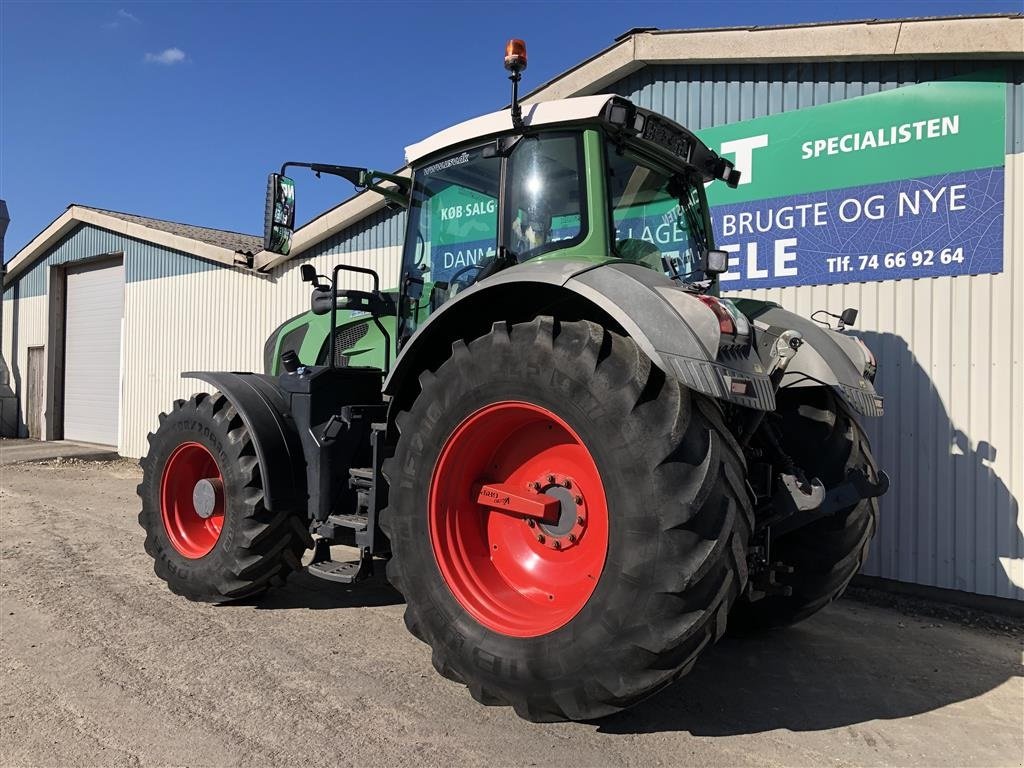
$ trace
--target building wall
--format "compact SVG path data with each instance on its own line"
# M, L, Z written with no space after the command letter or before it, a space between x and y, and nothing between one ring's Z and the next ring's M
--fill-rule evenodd
M774 301L804 316L818 309L860 308L856 330L879 359L878 388L886 398L886 417L865 421L879 464L892 475L893 488L881 501L881 520L864 572L886 578L1024 600L1024 434L1024 221L1024 66L1020 62L903 62L685 66L648 67L609 89L697 130L934 80L1002 67L1007 74L1004 270L1001 274L753 290L740 294Z
M207 388L201 381L180 379L181 370L261 370L264 340L284 320L309 309L309 287L300 281L299 264L309 262L326 274L339 261L377 269L385 286L397 285L401 222L394 214L383 213L337 235L307 254L264 275L212 263L85 224L72 231L4 293L3 358L10 365L12 385L19 396L20 419L25 422L25 398L21 396L29 347L48 344L49 282L51 267L114 253L123 253L126 277L121 426L117 450L123 455L135 458L147 452L146 434L156 429L158 413L169 409L174 400ZM342 273L345 287L368 287L368 278Z

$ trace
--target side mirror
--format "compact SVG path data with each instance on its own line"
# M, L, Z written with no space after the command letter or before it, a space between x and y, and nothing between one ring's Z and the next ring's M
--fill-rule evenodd
M308 263L301 265L300 269L301 281L308 283L315 283L317 280L317 273L315 267Z
M265 215L264 250L286 256L290 252L292 235L294 230L295 208L294 183L292 179L281 174L271 173L268 178Z
M722 250L710 250L706 253L704 269L705 274L711 276L722 274L728 271L728 264L729 252Z
M840 316L840 327L854 326L858 315L858 310L854 308L845 308Z

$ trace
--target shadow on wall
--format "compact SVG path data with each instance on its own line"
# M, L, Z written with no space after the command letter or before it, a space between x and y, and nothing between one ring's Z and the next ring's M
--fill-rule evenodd
M876 386L886 399L886 415L880 420L863 420L879 465L888 472L894 484L890 493L881 499L879 530L863 572L883 577L966 591L1020 599L1024 598L1020 575L1009 572L1010 562L1024 557L1024 539L1018 523L1019 502L993 468L999 450L1010 450L1010 446L997 447L986 441L973 442L953 421L933 381L901 336L889 333L855 332L880 360ZM975 402L966 407L999 408L999 403L989 403L990 392L970 392ZM953 375L965 369L954 366Z

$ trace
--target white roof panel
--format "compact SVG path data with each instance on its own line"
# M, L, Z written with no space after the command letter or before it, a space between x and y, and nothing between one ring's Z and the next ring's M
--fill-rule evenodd
M510 108L467 120L450 127L406 148L406 162L412 163L435 152L473 140L511 130L513 126ZM601 114L605 106L613 96L608 94L599 94L537 103L523 106L523 122L528 127L571 122L595 118Z

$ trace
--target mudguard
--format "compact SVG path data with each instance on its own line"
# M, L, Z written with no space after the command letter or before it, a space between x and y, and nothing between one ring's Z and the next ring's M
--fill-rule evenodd
M393 396L410 376L417 376L422 366L420 350L461 338L464 321L491 304L486 297L511 287L521 290L517 295L525 305L540 286L557 288L586 301L617 322L658 368L694 390L750 408L774 410L774 390L757 353L752 347L732 347L725 356L720 350L721 335L715 314L699 300L663 274L631 262L607 262L597 265L590 261L561 259L531 262L507 269L465 290L436 310L406 343L384 385L384 395ZM542 304L537 307L539 314L545 309Z
M234 406L250 433L261 470L265 495L264 504L270 510L305 507L307 501L305 464L301 442L287 415L289 411L287 401L277 386L273 377L257 373L192 371L183 373L181 378L193 378L205 381L217 388Z
M866 374L869 363L865 347L854 337L833 330L791 312L773 303L739 298L735 303L751 320L759 332L759 338L772 345L784 330L791 329L801 332L804 343L787 368L782 381L782 388L823 385L830 387L857 412L864 416L875 417L884 415L883 399L877 392Z

